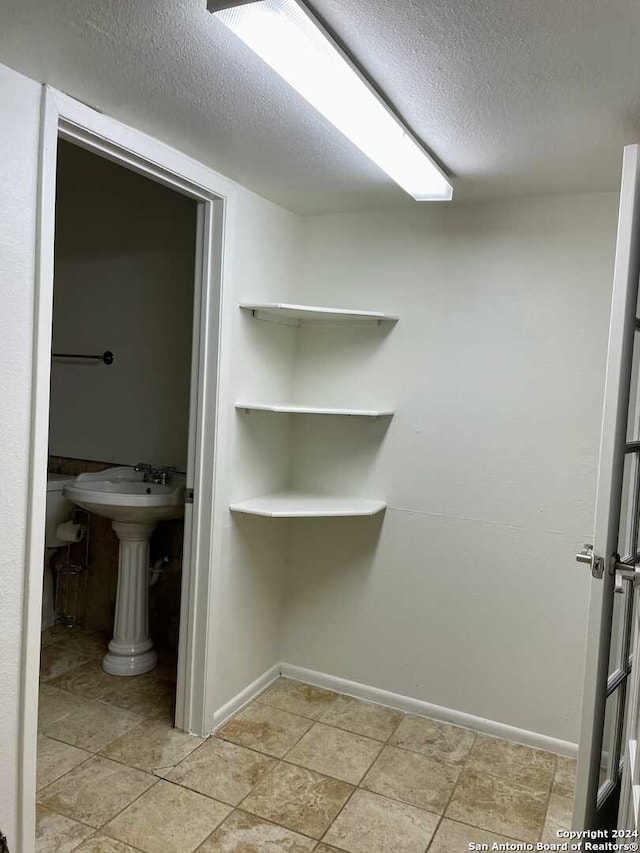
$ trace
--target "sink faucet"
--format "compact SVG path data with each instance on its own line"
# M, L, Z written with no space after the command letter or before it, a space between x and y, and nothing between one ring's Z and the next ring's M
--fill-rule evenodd
M174 467L154 467L147 463L138 463L134 469L137 472L142 472L144 475L144 481L156 484L167 485L170 474L177 469Z

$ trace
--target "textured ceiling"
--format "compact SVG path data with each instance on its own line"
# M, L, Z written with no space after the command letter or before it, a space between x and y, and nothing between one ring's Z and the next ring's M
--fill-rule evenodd
M618 186L622 144L640 139L640 2L633 0L320 0L314 5L417 133L454 176L454 198L494 197L614 189ZM0 0L0 61L170 143L278 203L296 211L312 213L414 204L401 190L320 117L207 12L203 0Z

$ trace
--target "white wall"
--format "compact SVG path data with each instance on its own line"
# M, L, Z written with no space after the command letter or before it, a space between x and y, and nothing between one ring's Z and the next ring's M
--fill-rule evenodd
M60 360L53 361L51 384L50 450L53 455L126 464L145 462L185 469L187 455L197 203L146 178L63 141L59 147L56 211L56 244L53 335L53 352L100 353L111 349L116 356L112 365Z
M0 558L0 584L2 604L0 623L0 828L7 836L11 850L28 850L19 837L19 736L21 721L20 694L24 608L27 505L30 436L35 254L35 215L41 90L39 85L0 65L0 294L2 307L0 311L0 483L0 516L2 523Z
M280 625L288 542L288 522L231 514L228 510L229 503L282 488L286 483L291 465L292 425L285 419L255 417L235 410L235 401L290 398L293 376L296 336L294 328L256 320L238 308L238 302L292 298L297 280L301 242L301 219L246 190L239 189L234 227L231 284L224 306L222 349L228 361L222 363L221 416L225 421L224 433L229 435L228 447L222 451L227 464L220 475L225 478L223 559L215 574L211 620L213 632L211 655L213 676L208 686L209 707L217 711L280 660Z
M307 521L292 524L282 655L287 662L563 740L577 741L589 575L574 559L577 548L591 536L617 209L615 195L587 195L501 203L417 206L411 211L328 216L305 220L305 250L299 302L391 311L401 317L393 330L304 330L297 355L296 398L302 402L391 404L397 412L385 435L382 424L305 418L297 421L294 480L300 487L386 498L390 505L381 528L373 520Z

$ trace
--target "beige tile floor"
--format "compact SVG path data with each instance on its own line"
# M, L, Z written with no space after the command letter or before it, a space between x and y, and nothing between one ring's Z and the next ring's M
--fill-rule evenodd
M567 759L281 678L212 737L202 741L171 728L174 683L171 663L159 667L154 673L131 679L108 677L99 667L105 638L80 633L73 639L59 632L44 638L39 740L37 853L136 853L336 853L465 853L470 842L554 840L556 830L569 827L576 765Z

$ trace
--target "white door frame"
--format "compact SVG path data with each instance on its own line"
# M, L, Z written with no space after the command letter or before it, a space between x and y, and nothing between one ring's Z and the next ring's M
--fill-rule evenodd
M46 85L43 89L39 165L35 283L33 377L25 597L21 694L22 724L20 743L20 823L23 851L31 850L35 831L35 786L43 557L46 498L53 292L57 142L61 137L159 182L198 202L198 229L194 310L194 335L187 486L194 489L194 503L185 507L185 534L177 682L176 726L198 735L205 734L214 718L206 688L211 637L210 620L213 567L218 564L222 546L221 512L213 512L220 505L217 473L221 442L219 383L222 303L227 275L224 260L235 211L235 184L219 174L153 138L104 115Z

